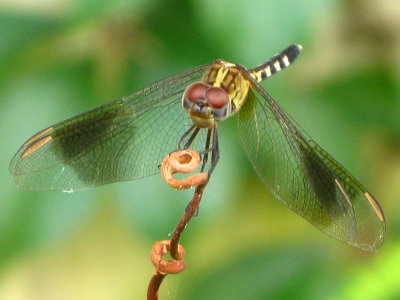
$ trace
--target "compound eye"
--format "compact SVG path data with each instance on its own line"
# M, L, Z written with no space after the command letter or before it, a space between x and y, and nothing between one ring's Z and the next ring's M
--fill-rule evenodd
M185 98L192 102L205 97L206 91L209 87L205 83L201 82L197 82L193 83L187 87L184 93L184 98Z
M205 96L207 101L212 107L217 109L225 107L229 102L229 96L227 92L223 89L219 87L211 87L206 91L206 95Z

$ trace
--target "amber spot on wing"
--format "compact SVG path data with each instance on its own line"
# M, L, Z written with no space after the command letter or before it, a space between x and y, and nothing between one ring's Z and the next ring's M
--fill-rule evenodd
M24 158L28 157L31 154L43 146L47 143L52 140L52 136L47 136L35 142L31 145L22 153L21 157Z
M49 127L39 132L26 141L23 145L24 146L26 146L36 140L50 131L53 130L53 127Z
M375 199L367 192L364 193L369 202L373 208L375 212L381 221L384 222L384 217L381 209L380 209L379 205Z

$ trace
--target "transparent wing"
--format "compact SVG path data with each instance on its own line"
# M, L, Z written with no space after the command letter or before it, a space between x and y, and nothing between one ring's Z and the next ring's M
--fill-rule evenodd
M367 251L373 251L381 245L384 239L385 231L385 223L383 214L378 203L368 191L347 171L333 158L298 128L294 124L280 107L257 82L245 74L254 87L250 92L249 98L238 113L238 123L240 135L246 152L254 168L263 182L281 202L315 226L332 237Z
M35 135L22 145L10 163L10 171L15 177L16 184L24 189L39 190L70 190L83 189L114 182L136 179L157 173L163 157L170 152L176 150L179 141L184 132L192 125L181 105L181 97L186 86L192 82L201 79L208 65L192 69L153 84L129 96L101 106L50 127ZM202 138L198 136L197 140L199 145Z

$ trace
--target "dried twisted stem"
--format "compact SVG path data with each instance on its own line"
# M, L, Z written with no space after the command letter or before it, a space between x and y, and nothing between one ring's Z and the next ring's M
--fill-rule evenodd
M187 149L175 151L164 158L160 168L163 179L172 187L181 190L196 186L195 192L191 201L186 208L184 214L174 230L171 240L165 240L154 244L151 253L151 260L156 269L149 284L147 296L147 300L157 300L159 287L167 274L176 274L183 271L186 265L184 259L185 252L183 248L179 243L180 237L186 226L193 216L197 213L203 192L209 178L208 173L201 172L193 175L181 180L176 179L172 176L176 173L188 173L192 172L198 168L200 161L200 155L195 151ZM171 260L164 260L163 256L169 252L172 258Z
M151 279L148 288L147 295L147 299L150 300L157 300L158 298L158 291L161 284L163 280L167 274L163 274L156 271L155 271L152 278Z
M183 150L179 150L171 153L163 159L162 163L160 167L162 177L167 184L176 189L181 190L187 189L201 184L208 181L208 173L203 172L195 174L184 179L180 180L174 178L173 176L175 173L179 173L186 174L192 172L198 168L201 158L198 152L188 149Z
M193 197L191 201L187 206L184 214L178 223L174 230L170 243L170 254L172 258L176 259L180 259L179 246L179 241L182 233L192 218L194 216L197 214L202 196L205 187L207 183L206 181L205 183L198 185L195 190Z
M159 273L170 274L176 274L182 272L185 268L185 263L184 259L185 251L181 245L179 245L177 250L178 258L174 258L170 260L165 260L161 258L170 251L170 240L164 240L156 243L154 245L151 252L151 259L154 266Z

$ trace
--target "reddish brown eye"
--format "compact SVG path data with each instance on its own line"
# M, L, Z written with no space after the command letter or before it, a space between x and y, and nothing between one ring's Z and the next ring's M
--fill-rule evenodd
M229 96L227 92L223 89L219 87L210 87L206 92L206 98L209 104L214 108L221 108L225 106L229 103Z
M196 82L194 83L193 83L187 87L185 92L184 95L188 100L193 101L200 99L205 97L206 90L209 88L205 83L201 82Z

